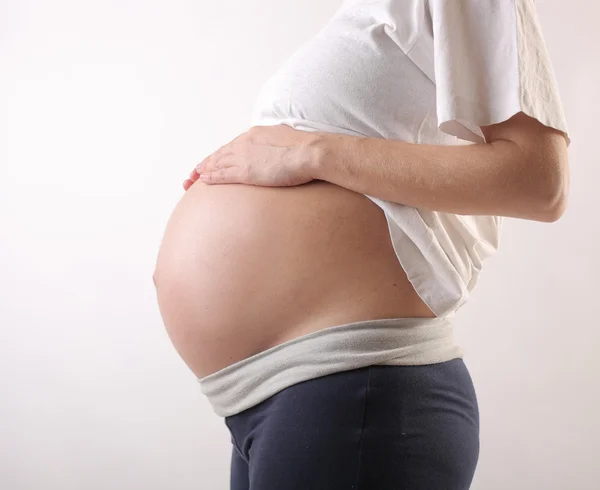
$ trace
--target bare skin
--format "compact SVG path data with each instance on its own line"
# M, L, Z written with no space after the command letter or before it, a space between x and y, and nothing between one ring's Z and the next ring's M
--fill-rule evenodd
M566 141L560 133L521 113L505 122L482 128L488 144L462 146L414 145L392 140L321 135L310 144L314 135L284 127L254 128L205 160L201 167L211 172L211 186L199 180L195 170L183 184L187 191L174 211L165 234L155 272L159 304L168 333L181 356L199 378L288 340L336 325L370 319L435 316L414 291L394 253L383 211L362 193L420 208L471 214L487 214L555 221L565 209L568 184ZM233 183L237 177L256 179L260 182ZM222 183L212 185L214 176Z
M213 186L189 180L183 185L188 189L176 207L167 226L156 265L155 280L159 305L166 329L177 351L195 375L201 378L268 348L309 333L337 325L371 319L406 317L436 317L413 289L395 255L383 211L364 196L331 183L317 180L294 187L266 187L232 184Z

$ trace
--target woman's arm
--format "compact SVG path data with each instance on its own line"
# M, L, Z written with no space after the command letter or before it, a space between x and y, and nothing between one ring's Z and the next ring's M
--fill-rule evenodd
M328 181L357 192L413 207L458 214L506 216L553 223L562 216L566 207L569 184L567 145L562 133L546 126L522 112L507 121L482 128L487 143L455 146L412 144L394 140L355 137L326 133L313 133L312 147L315 151L312 158L307 160L313 178Z
M563 134L520 112L507 121L482 128L488 143L456 146L413 144L395 140L349 136L340 134L299 131L284 125L253 127L203 160L183 183L186 190L199 178L208 184L240 183L263 186L292 186L318 179L327 181L357 192L413 207L458 214L506 216L548 222L559 220L566 207L569 184L567 145Z

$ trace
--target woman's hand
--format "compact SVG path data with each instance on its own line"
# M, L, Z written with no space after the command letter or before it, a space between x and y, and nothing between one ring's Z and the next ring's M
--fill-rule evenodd
M317 163L318 150L312 145L318 138L317 134L297 130L285 125L275 126L254 126L206 158L191 172L190 177L183 183L186 192L198 179L207 184L239 183L251 185L281 187L301 185L314 179L314 169Z

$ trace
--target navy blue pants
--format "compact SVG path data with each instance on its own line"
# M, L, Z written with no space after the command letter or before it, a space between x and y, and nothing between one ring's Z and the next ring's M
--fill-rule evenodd
M257 405L224 420L232 435L231 490L460 490L470 488L479 454L479 416L476 395L469 372L461 358L442 363L422 366L372 366L341 372L302 382L287 388Z

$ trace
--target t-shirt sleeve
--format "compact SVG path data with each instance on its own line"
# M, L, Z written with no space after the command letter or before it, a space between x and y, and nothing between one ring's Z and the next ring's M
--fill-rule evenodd
M545 125L561 131L570 144L568 130L554 72L547 49L533 0L429 0L428 4L432 23L436 93L436 106L439 129L446 133L476 143L486 142L479 127L503 122L521 111Z

